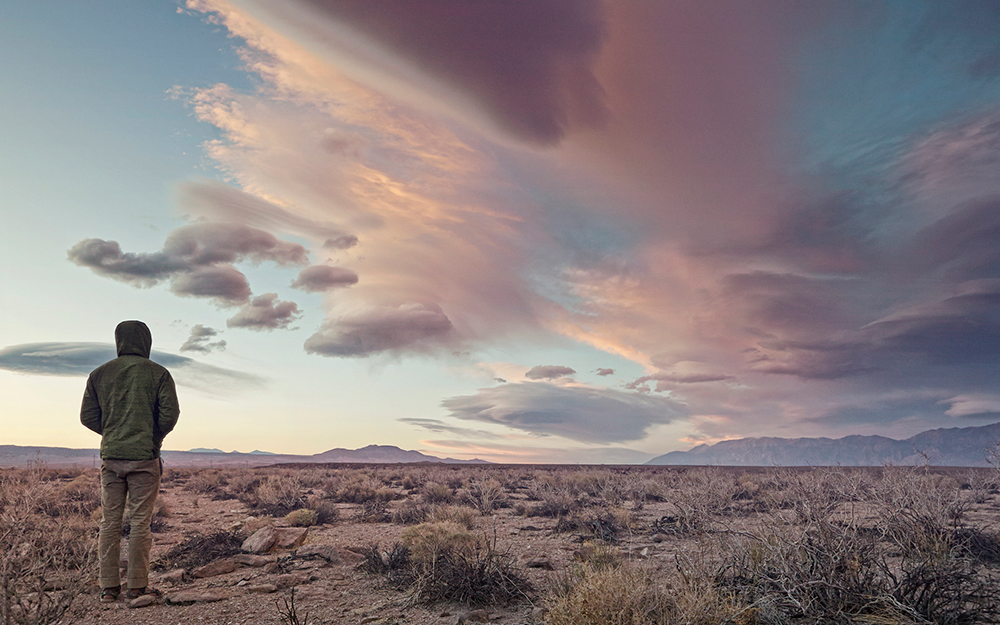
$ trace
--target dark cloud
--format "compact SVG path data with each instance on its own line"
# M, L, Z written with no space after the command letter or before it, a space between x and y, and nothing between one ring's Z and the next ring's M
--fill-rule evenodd
M88 267L96 273L138 286L150 286L164 279L171 279L173 292L182 295L214 298L225 305L234 305L247 301L251 292L246 277L229 263L244 261L256 263L270 261L282 266L304 264L309 256L303 246L280 240L266 232L243 225L204 222L186 225L168 234L162 251L151 253L123 253L118 242L87 238L73 246L68 252L69 259L79 265Z
M342 268L323 265L315 265L303 269L291 286L308 292L319 292L352 285L358 283L358 276L355 272Z
M259 331L281 329L287 328L290 323L299 317L299 312L297 304L289 301L279 301L277 293L267 293L254 298L246 304L231 318L227 320L227 326L231 328L246 328Z
M449 434L465 438L488 439L496 439L501 437L499 435L483 430L478 430L454 426L449 425L442 421L437 419L421 418L399 418L399 422L410 424L432 432Z
M303 0L308 4L409 61L415 67L447 82L477 101L499 126L518 137L541 143L558 142L573 125L593 125L604 119L603 91L592 71L606 32L604 4L597 0L511 0L500 2L444 3L433 1L387 0ZM314 20L305 26L326 45L337 45L338 38L319 31L322 27ZM284 14L284 5L272 2L272 11Z
M503 378L497 377L493 379L495 380L494 381L498 383L503 384L507 383L507 380Z
M594 372L599 376L607 376L615 374L615 370L610 368L599 368Z
M643 438L651 425L667 423L681 414L679 405L667 399L606 389L583 387L563 387L545 383L530 382L509 384L479 390L476 395L445 399L441 404L456 418L504 425L508 427L540 435L555 435L587 443L605 443L637 440Z
M227 344L225 340L211 341L211 338L218 335L218 330L198 324L192 328L190 336L180 348L180 352L193 351L203 353L210 353L216 350L224 350Z
M576 373L576 371L570 367L553 365L540 365L532 368L525 373L526 378L534 380L540 380L555 379L561 377L568 376Z
M76 342L46 342L10 346L0 350L0 369L34 375L87 376L93 369L116 357L115 344ZM221 392L249 385L262 385L264 380L254 375L204 364L183 356L153 350L150 359L168 368L178 384L210 392Z
M318 332L305 341L304 346L307 352L328 356L361 357L383 352L397 353L430 351L437 343L446 342L453 332L452 322L440 309L418 304L409 304L396 307L373 307L356 314L344 316L327 324Z
M1000 278L1000 195L993 195L965 203L950 214L919 232L910 245L905 258L906 268L923 274L930 272L940 272L953 281L988 278ZM1000 156L998 156L997 171L1000 171ZM1000 138L996 147L1000 151ZM996 122L1000 129L1000 119Z
M213 298L220 304L231 306L239 305L247 301L251 294L251 288L244 274L231 265L213 265L215 266L199 267L175 276L171 283L171 291L182 296Z

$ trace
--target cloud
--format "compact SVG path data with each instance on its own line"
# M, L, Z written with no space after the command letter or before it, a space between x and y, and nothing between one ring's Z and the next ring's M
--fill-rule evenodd
M536 464L642 464L658 454L646 453L624 447L539 447L497 443L493 441L476 441L445 439L421 441L424 444L438 449L426 452L440 454L445 453L468 458L475 457L499 463Z
M496 439L501 437L499 435L483 430L478 430L453 426L437 419L421 418L399 418L398 421L430 431L438 433L444 433L465 438L490 439Z
M498 424L539 435L554 435L586 443L606 443L640 440L652 425L668 423L682 414L679 405L665 398L651 397L608 389L584 387L565 387L536 382L508 384L479 390L476 395L448 398L441 402L453 418Z
M270 232L283 231L323 242L323 248L342 250L355 246L358 241L356 236L344 232L342 228L332 222L308 218L260 197L216 180L200 180L178 184L178 198L179 204L199 217L212 221L239 224Z
M428 351L453 332L452 322L441 310L419 304L409 304L396 307L372 307L351 315L346 315L324 325L321 330L305 341L306 352L327 356L344 357L362 357L385 352L396 354L407 352L421 352Z
M0 369L31 375L86 376L94 369L117 356L114 344L78 342L45 342L10 346L0 350ZM208 392L227 392L242 388L261 385L266 381L255 375L208 365L183 356L153 350L150 359L168 368L171 372L177 384Z
M730 381L736 378L731 375L712 373L692 373L680 374L674 373L661 372L652 375L642 376L625 385L626 389L637 390L648 382L653 381L657 382L655 390L661 392L676 388L677 385L707 383L711 382Z
M295 10L295 3L266 2L255 5L273 21L283 22L327 53L351 59L342 66L361 70L363 75L381 77L381 84L401 95L418 92L417 102L442 104L441 92L458 92L509 134L528 141L547 144L557 142L574 127L599 125L606 115L602 89L593 72L606 32L604 5L597 0L535 0L531 2L465 4L460 7L404 0L383 0L375 11L366 0L307 0L299 4L307 10Z
M234 328L245 328L258 331L281 329L287 328L290 323L299 317L298 305L294 302L279 300L277 293L267 293L262 295L255 297L243 306L234 316L227 320L227 327Z
M240 261L256 263L271 261L281 266L305 264L308 256L304 246L280 240L267 232L244 225L203 222L178 227L168 235L162 251L151 253L123 253L118 242L98 239L84 239L67 251L70 260L99 274L137 286L149 287L164 279L171 279L171 290L180 295L214 298L223 305L237 305L247 300L251 292L245 276L229 263Z
M251 294L251 288L244 274L231 265L215 265L204 267L200 267L186 271L175 276L171 283L171 291L183 296L214 298L218 303L229 306L236 306L247 301Z
M575 374L575 370L569 367L553 365L541 365L530 368L525 374L525 377L532 380L543 380L554 379Z
M192 327L190 336L180 348L180 352L193 351L207 354L216 350L223 351L227 344L225 340L221 340L212 342L210 339L218 335L218 330L199 324Z
M320 292L336 288L350 286L358 282L358 276L355 272L342 268L323 265L315 265L303 269L291 286L309 292Z
M599 368L594 372L599 376L607 376L615 374L615 370L610 368Z

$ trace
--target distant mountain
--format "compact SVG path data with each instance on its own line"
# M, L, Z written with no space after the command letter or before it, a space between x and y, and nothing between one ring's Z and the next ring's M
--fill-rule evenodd
M335 449L312 455L277 454L257 450L247 453L235 452L227 453L217 449L198 448L187 451L176 451L164 450L161 455L166 465L176 467L217 467L258 466L285 463L412 463L418 462L462 464L485 464L483 460L461 460L449 458L439 458L414 451L409 451L393 446L371 445L357 450ZM52 467L71 466L100 466L99 449L72 449L68 448L0 445L0 467L24 467L38 460Z
M722 441L712 445L703 444L686 451L675 451L653 458L645 464L652 465L790 466L877 466L888 464L912 465L928 463L937 466L987 466L986 449L1000 442L1000 422L986 426L929 430L901 441L885 437L853 435L837 439L823 438L798 438L792 439L772 437L750 438Z

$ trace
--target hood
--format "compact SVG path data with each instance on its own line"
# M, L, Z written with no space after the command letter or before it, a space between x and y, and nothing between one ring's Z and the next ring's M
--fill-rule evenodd
M148 327L142 321L131 320L122 322L115 328L115 339L118 356L131 355L138 355L149 359L151 351L151 333Z

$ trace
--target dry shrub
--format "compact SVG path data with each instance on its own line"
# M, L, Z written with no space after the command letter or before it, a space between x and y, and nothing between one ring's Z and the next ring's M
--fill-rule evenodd
M334 502L317 496L313 496L308 498L307 507L316 513L316 523L323 524L332 522L338 519L340 514L340 510Z
M301 508L288 513L285 517L286 522L293 527L307 527L315 525L318 521L318 515L316 511L306 508Z
M407 588L415 600L426 603L449 601L476 606L491 606L504 605L527 598L532 586L516 568L510 555L497 549L495 537L492 541L478 537L459 525L448 522L431 522L408 528L402 533L403 542L384 552L376 546L370 547L361 566L363 570L384 576L395 588Z
M672 623L690 621L676 621L672 604L664 592L649 573L631 566L595 566L585 563L578 566L558 584L556 591L547 603L548 610L543 621L548 625L668 625Z
M282 516L294 510L305 507L307 502L300 483L295 477L288 475L270 475L250 492L242 494L239 499L256 513L261 513L273 516Z
M227 483L226 477L218 469L201 469L194 472L188 479L184 486L184 490L200 494L219 494Z
M426 482L421 489L421 498L428 503L450 503L453 498L453 491L449 486L435 482Z
M152 563L151 567L157 570L163 570L179 568L191 569L224 558L240 553L245 537L240 531L219 531L206 535L196 533L188 536L182 541L172 547L163 557Z
M425 522L429 518L431 507L427 504L415 500L407 499L400 503L392 512L392 522L397 524L408 525L413 525Z
M500 482L495 479L490 478L476 482L465 490L465 499L477 510L484 516L492 515L497 508L505 507L509 505L504 488Z
M571 496L552 492L547 492L539 503L528 507L525 512L526 516L560 517L568 515L581 507L580 503Z
M386 523L392 521L392 515L389 513L386 501L372 499L362 503L354 517L356 522L367 523Z
M85 514L63 515L57 520L43 511L47 503L58 496L62 489L47 478L59 476L48 474L43 465L21 471L8 471L0 476L0 623L41 625L58 621L68 609L85 584L96 555L96 542L92 523Z
M470 530L474 528L475 522L476 512L469 508L459 506L443 505L439 505L431 508L429 515L429 520L437 522L453 522Z

